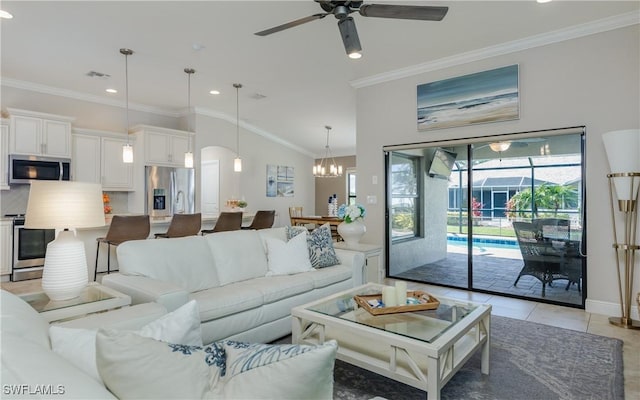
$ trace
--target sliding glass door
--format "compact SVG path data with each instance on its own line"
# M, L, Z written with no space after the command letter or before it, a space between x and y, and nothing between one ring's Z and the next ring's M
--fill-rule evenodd
M502 136L493 140L486 139L395 147L387 150L387 233L388 275L409 280L583 307L585 296L583 173L584 134L581 128Z

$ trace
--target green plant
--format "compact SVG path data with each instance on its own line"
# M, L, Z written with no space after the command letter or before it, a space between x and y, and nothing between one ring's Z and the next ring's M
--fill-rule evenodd
M237 206L240 208L244 208L248 206L248 203L245 201L241 200L237 202Z

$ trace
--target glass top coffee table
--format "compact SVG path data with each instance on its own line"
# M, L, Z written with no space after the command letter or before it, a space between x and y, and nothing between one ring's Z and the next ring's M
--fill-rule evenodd
M491 305L446 298L437 296L440 303L437 309L377 315L373 315L353 301L355 295L380 294L383 285L369 283L292 309L292 339L293 343L316 344L335 339L339 345L337 358L379 374L426 391L429 399L439 399L441 389L476 351L481 351L482 360L481 371L485 374L489 374L489 354Z

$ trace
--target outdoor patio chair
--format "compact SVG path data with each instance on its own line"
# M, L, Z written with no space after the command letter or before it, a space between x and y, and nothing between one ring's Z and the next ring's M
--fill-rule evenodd
M521 277L525 275L533 276L542 282L542 297L545 297L546 284L550 286L554 280L569 279L564 266L567 262L565 244L569 237L567 220L553 219L543 219L531 222L512 222L521 252L524 264L513 285L516 286Z

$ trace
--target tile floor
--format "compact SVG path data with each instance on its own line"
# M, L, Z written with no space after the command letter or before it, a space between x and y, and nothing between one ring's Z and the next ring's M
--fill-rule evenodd
M407 287L414 290L424 290L432 294L492 304L492 314L544 324L623 340L623 356L626 399L640 399L640 330L633 330L617 327L608 323L608 316L589 313L578 309L492 295L417 283L409 282ZM395 279L385 279L385 284L393 285Z
M423 290L436 295L465 299L478 302L488 303L492 305L492 314L512 318L525 320L588 333L620 339L624 341L623 350L625 389L625 399L640 399L640 330L630 330L611 325L608 321L608 316L593 314L578 309L547 304L455 289L409 282L407 288L415 290ZM39 280L18 282L2 282L1 288L16 293L27 293L41 289ZM393 285L394 279L386 279L385 284Z

